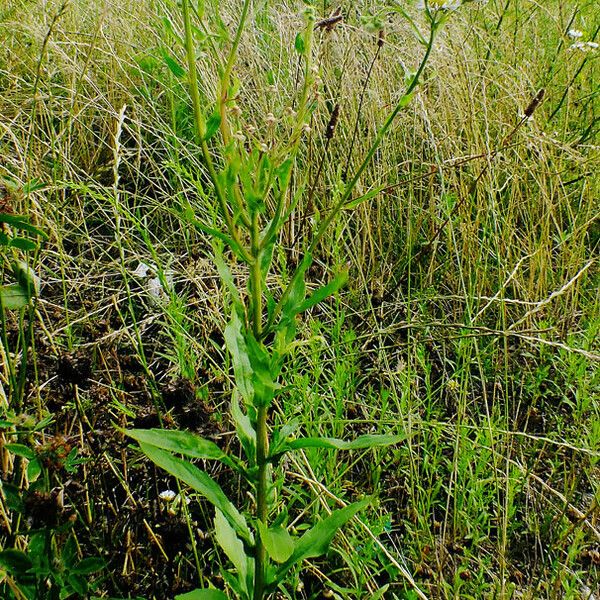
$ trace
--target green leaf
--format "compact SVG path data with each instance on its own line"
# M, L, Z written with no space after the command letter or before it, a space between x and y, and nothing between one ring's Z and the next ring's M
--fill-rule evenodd
M227 347L232 357L233 366L236 384L244 400L247 404L252 405L254 393L253 378L253 370L251 365L245 340L242 331L242 324L236 312L234 310L230 323L225 328L224 335Z
M376 188L352 200L345 204L342 209L349 210L353 209L357 207L361 204L368 201L377 196L384 190L390 186L387 185Z
M71 535L63 547L61 554L61 560L67 570L70 570L74 565L77 558L77 545L75 541L75 536Z
M267 528L260 520L257 523L261 538L265 546L270 557L277 563L283 563L289 559L294 550L294 541L288 532L284 527L275 527Z
M4 448L16 455L27 459L32 460L36 458L35 452L29 447L23 444L15 443L9 443L4 445Z
M19 249L23 251L33 251L39 246L34 242L25 238L17 237L10 240L8 246Z
M77 594L84 597L87 595L88 589L88 585L86 579L81 575L72 573L68 576L67 580L69 584Z
M29 221L28 217L24 216L9 214L0 212L0 223L5 223L17 229L24 230L39 236L46 240L48 236L44 231L33 225Z
M173 456L169 452L141 442L140 446L143 452L156 464L191 487L203 496L224 514L226 518L243 540L252 543L252 537L244 518L227 497L219 485L207 474L188 462Z
M348 272L344 271L336 276L332 281L313 292L309 298L308 298L297 307L297 313L299 314L318 304L328 297L334 294L345 285L348 279Z
M231 295L234 306L241 317L243 315L244 309L242 301L239 292L232 275L231 271L223 259L222 252L220 245L215 242L213 245L213 258L219 274L228 291Z
M295 39L294 46L296 51L300 54L304 54L306 47L306 45L303 37L301 33L298 33Z
M386 585L378 590L373 594L371 595L370 600L379 600L384 597L385 592L386 593L389 588L389 584L386 584Z
M31 460L27 466L27 477L29 482L31 483L36 482L42 472L42 466L38 458L34 458L36 459Z
M215 527L215 536L218 543L221 547L238 572L238 579L242 588L246 593L248 592L247 583L247 578L250 571L249 559L246 555L242 541L238 538L235 531L231 526L221 511L217 509L215 513L215 517L214 521Z
M236 432L244 450L249 463L254 464L256 455L256 433L248 416L242 412L236 391L234 391L231 404L231 415L234 421L236 428Z
M182 78L186 73L185 69L173 58L165 48L161 48L160 52L164 62L170 71L178 78Z
M28 264L23 261L16 261L12 266L14 276L18 283L29 292L30 296L38 295L40 290L40 280L33 269Z
M127 430L126 433L132 438L140 442L159 448L184 455L190 458L204 459L209 460L217 460L234 469L239 470L239 465L235 462L214 443L186 431L171 431L159 429L151 429L149 430Z
M287 451L308 448L325 448L343 450L352 450L363 449L386 446L397 444L405 440L407 436L375 435L368 434L359 437L351 441L346 441L335 438L326 438L322 437L312 438L301 438L294 440L288 442L282 446L282 451Z
M275 394L281 387L275 380L277 376L278 366L271 363L271 356L266 348L254 338L249 331L245 338L248 355L250 360L252 371L252 383L254 390L254 397L253 401L255 406L263 405L269 405Z
M89 557L81 560L71 571L72 574L87 575L103 570L106 566L106 562L99 557Z
M28 555L21 551L11 548L10 548L0 552L0 567L12 574L23 574L29 570L33 565L31 560Z
M206 589L202 590L198 589L181 595L175 596L175 600L228 600L228 598L222 591L216 590Z
M221 115L217 112L213 112L210 116L206 124L206 132L204 136L204 140L207 141L211 139L216 133L219 129L221 122Z
M27 306L31 298L31 296L27 289L17 283L16 283L4 286L0 286L0 299L2 308L7 309L19 309Z
M45 188L46 184L38 178L35 178L25 183L22 187L22 193L28 194Z
M315 525L303 535L300 539L296 541L295 548L292 554L289 558L275 573L275 580L278 582L282 580L287 572L296 564L306 559L320 556L326 553L333 538L337 531L357 513L370 504L370 499L366 499L359 502L354 503L336 511Z

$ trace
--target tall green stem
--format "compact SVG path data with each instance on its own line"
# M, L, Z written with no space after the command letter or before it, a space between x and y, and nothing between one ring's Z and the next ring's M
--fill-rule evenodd
M256 484L257 518L264 526L268 526L268 466L269 440L267 422L268 408L263 399L258 399L256 428L257 438L257 466L258 470ZM259 215L256 211L252 216L251 243L252 258L251 271L252 284L251 288L252 302L252 328L255 338L259 340L262 333L262 310L263 278L260 257L261 250L260 243L260 230ZM263 600L267 559L266 549L260 531L258 530L256 544L254 587L253 600Z
M229 235L237 242L239 247L244 251L243 244L240 243L238 232L228 207L226 196L221 187L206 139L206 122L203 114L197 79L195 51L189 6L189 0L182 1L184 23L186 56L188 68L189 85L193 108L196 131L196 135L200 144L203 157L218 200L222 215L225 220ZM249 261L250 257L246 254L244 258Z
M267 422L267 405L260 405L257 410L257 421L256 425L257 439L257 464L258 468L256 494L257 510L257 519L267 527L268 511L268 461L267 461L269 449ZM265 574L267 562L266 549L260 532L258 532L256 543L254 589L253 600L263 600L265 583Z

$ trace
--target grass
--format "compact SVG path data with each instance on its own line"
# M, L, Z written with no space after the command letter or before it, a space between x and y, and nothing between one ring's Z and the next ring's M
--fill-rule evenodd
M600 37L594 1L538 4L527 0L493 1L462 6L444 28L410 109L399 116L356 192L385 188L339 220L325 239L310 276L319 283L344 264L350 267L350 286L299 324L305 336L283 378L290 391L276 408L282 423L296 417L307 434L351 437L368 432L406 434L406 442L392 449L341 453L311 449L285 463L285 503L297 522L316 513L317 504L329 511L365 494L375 494L380 502L339 535L327 558L307 564L287 592L291 598L368 598L388 582L385 598L466 598L592 599L598 593L600 428L598 226L600 188L598 51L570 50L569 28L581 29L587 41ZM177 39L183 33L175 3L163 0L138 2L14 2L0 10L0 177L7 182L7 202L51 234L35 263L43 293L23 324L9 311L2 360L4 439L29 445L40 456L53 444L76 448L80 464L47 461L45 488L28 480L22 457L2 448L2 548L26 548L34 530L72 523L55 536L58 547L75 538L78 556L101 556L108 566L93 579L97 597L168 598L209 581L219 586L219 558L210 540L212 510L199 499L170 512L157 495L176 484L151 466L113 427L181 426L231 446L231 425L225 417L232 375L223 340L225 291L219 281L208 238L180 222L176 210L190 203L199 219L210 221L215 209L202 191L204 165L193 139L193 117ZM315 114L295 188L315 191L301 197L272 285L285 281L300 258L310 224L325 218L357 130L354 157L364 156L421 52L408 23L387 2L319 3L320 18L342 6L343 22L317 31L316 44L322 99ZM236 70L245 136L270 145L286 133L300 66L293 42L302 25L302 3L255 1ZM7 381L19 339L31 332L31 352L22 406ZM239 3L221 2L221 20L210 21L215 33L231 28ZM213 72L214 53L208 45L199 56L200 75ZM239 494L238 483L222 470L212 473L231 495ZM325 130L336 102L341 108L334 138L327 144ZM546 96L527 122L519 118L541 87ZM203 99L210 103L215 83L207 74L199 83ZM153 267L151 276L133 275L140 262ZM378 48L377 18L385 25L384 45ZM2 591L10 598L10 577L4 574ZM36 178L46 187L29 191Z

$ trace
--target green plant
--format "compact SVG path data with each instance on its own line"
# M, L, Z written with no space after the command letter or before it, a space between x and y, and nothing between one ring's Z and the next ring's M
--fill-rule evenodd
M373 193L354 198L355 189L399 112L408 105L428 61L437 29L447 16L443 10L426 10L430 26L428 38L421 37L425 50L417 71L408 76L406 90L389 114L355 172L345 181L340 178L329 208L311 236L304 255L279 293L267 283L273 257L281 253L282 234L304 190L291 193L293 174L301 153L303 136L316 109L319 83L313 63L314 10L306 9L306 29L296 37L295 46L303 65L304 82L295 108L288 138L271 146L252 138L247 145L238 120L241 111L235 103L239 84L232 75L239 45L247 23L250 1L245 1L227 59L220 64L216 103L205 111L197 79L196 54L189 0L182 3L189 82L197 136L211 186L202 185L201 194L215 195L223 228L196 220L191 204L185 210L184 219L214 237L214 259L231 299L231 318L225 330L226 345L231 356L235 381L230 413L245 456L243 460L225 453L214 443L183 431L135 430L127 431L151 460L208 499L215 507L215 538L235 568L236 575L222 569L223 578L238 598L262 600L285 582L291 570L304 560L324 554L337 530L372 501L366 498L333 512L296 539L287 529L288 513L276 503L282 484L276 468L286 453L307 448L350 450L400 443L402 436L364 435L350 442L332 438L296 436L299 423L292 421L270 431L268 414L278 396L286 392L280 380L288 356L292 355L299 342L296 330L296 318L338 291L346 283L347 273L342 272L327 284L308 293L306 277L322 238L342 210L355 207L372 197ZM234 506L214 479L194 465L190 459L218 460L238 473L248 484L253 500L244 512ZM238 286L224 257L225 247L247 271L247 294ZM213 589L195 591L178 598L226 598L222 592ZM325 135L327 141L334 135L340 108L336 106L331 113ZM275 117L267 115L267 127L274 126ZM202 27L207 28L202 10L199 15Z
M48 239L46 233L32 224L27 216L14 214L9 199L9 191L0 204L0 260L2 272L10 272L13 282L0 284L0 335L2 342L2 349L8 373L9 390L7 395L14 408L20 411L29 356L30 343L32 338L32 319L27 323L25 317L31 301L39 292L39 279L31 265L23 258L23 253L36 255L40 248L40 240ZM6 310L18 310L19 335L16 348L12 349L9 343L6 316ZM29 193L44 186L35 179L18 191ZM11 181L6 181L7 189L16 190L16 186ZM20 362L12 359L20 354Z

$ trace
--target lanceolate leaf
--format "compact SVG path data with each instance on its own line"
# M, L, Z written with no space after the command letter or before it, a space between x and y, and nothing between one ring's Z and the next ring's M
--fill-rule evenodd
M227 595L222 592L218 590L206 589L202 590L198 589L191 592L175 596L175 600L228 600Z
M191 487L203 496L224 514L226 518L243 540L252 543L252 538L244 518L230 501L217 483L207 474L188 462L178 458L166 451L141 442L140 446L143 452L156 464Z
M192 458L212 460L217 460L237 470L239 469L239 465L220 449L215 443L185 431L171 431L159 429L151 429L149 430L128 430L127 434L137 441Z
M293 450L308 448L324 448L342 450L355 450L386 446L397 444L405 440L407 436L375 435L363 435L351 441L346 441L335 438L326 438L322 437L310 438L300 438L283 443L277 449L278 454Z
M255 463L256 455L256 433L248 416L242 412L239 401L237 392L234 391L231 404L231 415L235 423L237 435L244 449L248 461L251 465Z
M235 531L231 526L221 511L217 509L215 516L215 535L217 541L238 572L238 579L243 591L247 592L247 578L250 571L249 559L246 555L242 541L237 536Z
M348 273L344 271L338 275L330 282L326 285L318 289L299 305L296 310L298 314L299 314L318 304L328 297L334 294L345 285L348 279Z
M6 223L17 229L24 230L39 236L45 239L49 236L44 231L28 222L28 217L18 215L14 215L0 212L0 223Z
M290 557L276 572L275 577L277 582L281 581L287 572L291 568L297 563L309 558L314 558L325 554L336 532L357 513L370 504L370 499L366 499L359 502L354 503L334 512L309 530L296 542L294 551Z
M247 404L252 404L254 390L252 382L253 378L253 371L248 354L247 346L242 333L242 327L238 316L234 310L230 322L225 329L224 335L227 347L232 357L235 378L237 386L242 396Z

